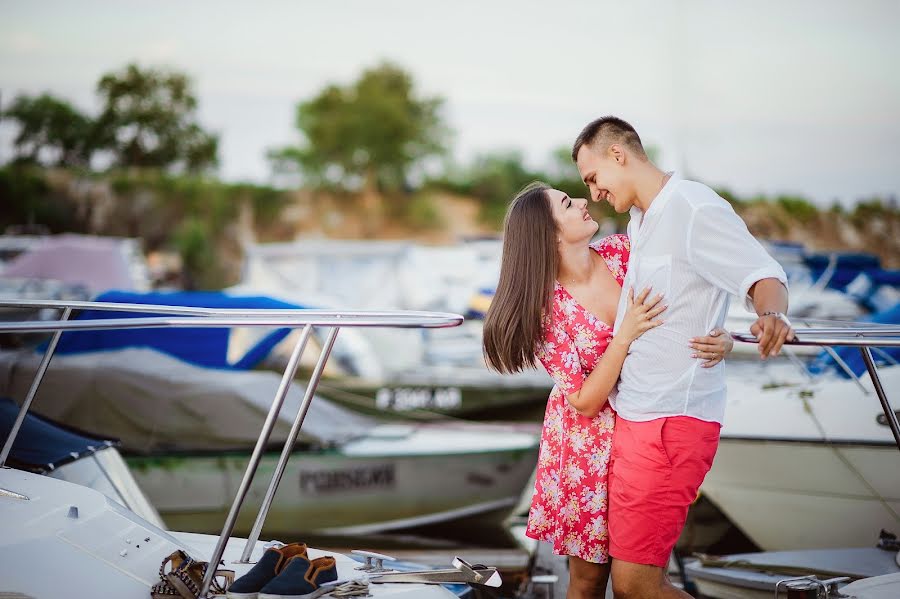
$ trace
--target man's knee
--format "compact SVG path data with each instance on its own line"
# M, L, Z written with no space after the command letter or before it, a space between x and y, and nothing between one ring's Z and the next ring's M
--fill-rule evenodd
M624 577L620 576L618 577L614 576L612 582L613 592L616 599L643 599L648 596L646 581L642 581L638 578L633 576Z
M620 568L613 567L612 579L613 593L617 599L645 599L658 596L660 588L662 570L654 567L620 563Z

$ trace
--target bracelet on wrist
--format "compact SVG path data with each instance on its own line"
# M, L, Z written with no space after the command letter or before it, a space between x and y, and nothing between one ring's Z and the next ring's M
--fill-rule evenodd
M791 326L790 321L785 314L777 311L766 311L759 316L761 317L770 316L774 316L778 319L781 320L789 326Z

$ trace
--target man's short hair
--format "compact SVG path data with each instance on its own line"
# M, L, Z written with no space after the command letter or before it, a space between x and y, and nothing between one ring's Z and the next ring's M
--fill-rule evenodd
M619 144L628 148L640 158L646 160L647 156L639 136L635 129L627 122L617 117L611 116L605 116L588 123L575 140L572 151L572 160L576 161L580 149L585 145L592 147L595 151L602 152L614 144Z

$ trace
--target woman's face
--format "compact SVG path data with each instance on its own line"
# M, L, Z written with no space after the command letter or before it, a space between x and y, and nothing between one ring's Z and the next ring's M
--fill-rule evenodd
M546 193L557 228L559 238L561 242L570 243L587 242L595 234L599 227L598 223L591 217L587 210L587 200L582 198L571 198L564 192L554 189L549 189Z

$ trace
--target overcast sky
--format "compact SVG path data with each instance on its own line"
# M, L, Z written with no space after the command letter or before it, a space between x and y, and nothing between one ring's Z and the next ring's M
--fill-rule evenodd
M293 125L296 102L311 97L327 83L350 83L365 68L388 58L411 71L421 94L446 97L445 119L456 132L452 152L461 162L490 149L520 148L533 166L544 166L553 148L569 144L587 121L610 112L631 121L647 143L659 146L662 166L743 194L797 192L824 203L879 194L900 196L900 1L687 0L683 1L466 1L389 0L250 2L0 1L0 90L4 104L18 93L53 92L92 114L99 110L93 88L101 75L131 62L182 69L194 79L202 124L220 134L220 175L229 180L269 181L271 175L264 151L297 140ZM0 162L10 159L13 128L0 125Z

